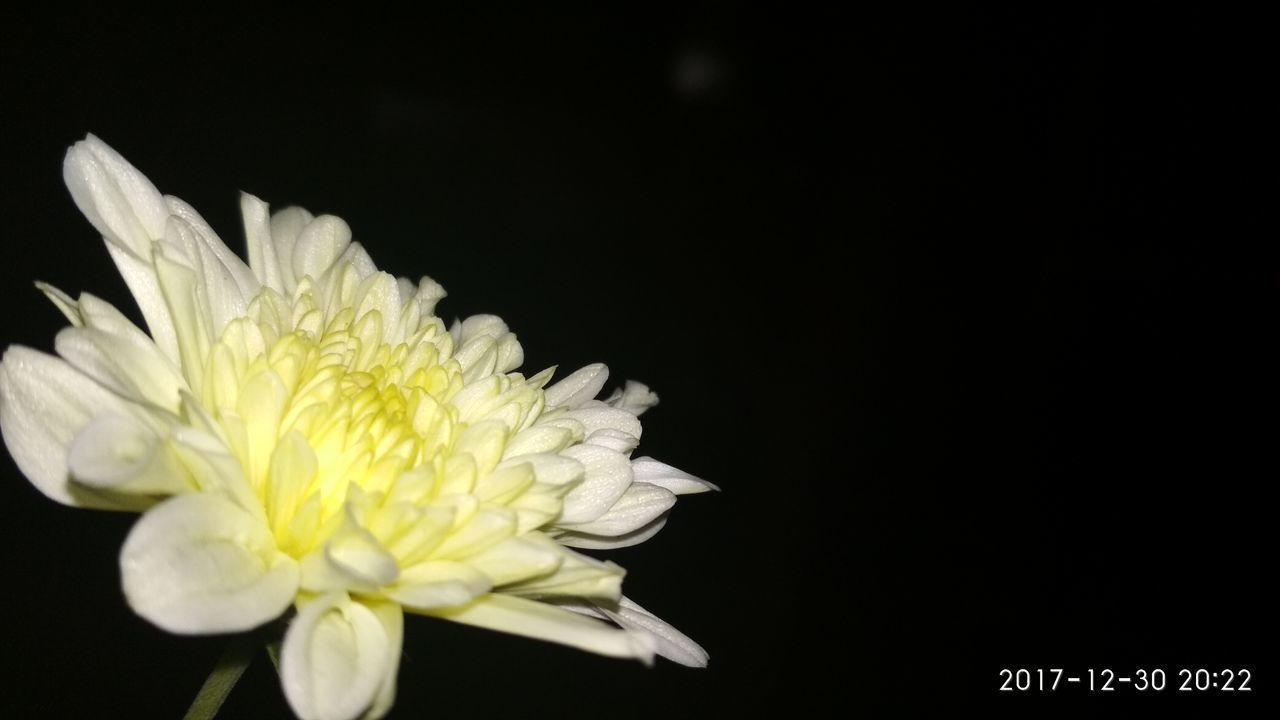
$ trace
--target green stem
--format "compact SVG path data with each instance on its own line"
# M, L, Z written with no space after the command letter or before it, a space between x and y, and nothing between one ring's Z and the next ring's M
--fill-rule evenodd
M253 635L249 634L233 638L202 686L184 717L184 720L213 720L228 696L252 660L258 646L259 639Z

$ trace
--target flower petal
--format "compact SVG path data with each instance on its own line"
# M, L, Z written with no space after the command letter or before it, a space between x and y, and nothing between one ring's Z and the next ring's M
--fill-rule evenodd
M599 401L590 400L565 414L567 417L575 419L581 422L587 435L604 428L622 432L639 439L643 433L641 424L635 415L627 411L612 407Z
M595 520L606 512L622 495L631 484L633 479L630 463L625 456L603 447L591 445L578 445L566 449L561 453L578 461L585 467L585 479L565 496L561 523L580 523Z
M490 590L492 583L488 577L469 562L465 563L445 560L431 560L414 566L401 573L397 583L384 591L386 595L407 607L423 610L461 606Z
M668 516L663 515L647 525L630 533L614 537L608 537L572 532L564 532L556 536L557 541L566 546L577 548L593 550L608 550L637 545L653 537L665 526Z
M690 667L707 667L709 655L701 646L686 635L624 596L616 606L576 600L556 604L572 611L611 620L624 628L653 635L657 643L657 654L682 665Z
M383 615L358 602L353 601L344 593L332 593L323 596L302 607L286 633L282 648L280 674L285 693L292 709L303 720L350 720L362 714L379 700L394 664L391 660L392 641L382 620Z
M152 265L119 246L108 243L108 251L142 314L150 334L166 357L177 364L180 359L176 329L157 276Z
M396 603L364 599L362 602L379 620L387 637L387 648L388 666L382 683L372 705L362 717L366 720L375 720L386 715L394 703L396 692L397 679L403 644L403 624L404 614L400 605Z
M167 441L133 417L111 413L100 416L88 424L74 438L67 456L68 469L75 481L94 488L139 494L172 495L196 489L189 475L179 464L178 456L170 452Z
M280 615L292 603L298 587L298 564L278 550L265 523L221 495L203 493L177 496L149 510L133 528L122 549L120 561L125 597L137 613L169 632L189 634L236 632L251 629Z
M340 218L330 215L322 215L309 222L302 228L292 249L291 261L294 275L300 280L307 275L318 281L339 257L351 241L352 235L350 227Z
M261 285L272 288L281 293L287 292L283 284L281 266L271 234L269 208L267 204L251 194L242 193L240 199L241 211L248 251L249 265Z
M631 463L636 482L643 482L665 488L676 495L692 494L721 490L717 485L649 457L634 458Z
M573 551L561 546L557 546L561 561L559 567L553 572L544 576L506 586L502 592L528 597L543 597L566 596L600 598L615 601L621 597L621 583L626 571L611 561L601 561Z
M272 214L270 221L270 235L280 267L281 280L283 284L282 294L288 295L294 292L298 279L294 273L292 260L295 246L302 231L314 219L313 215L304 209L296 206L285 208Z
M545 389L546 400L548 407L565 407L573 409L595 398L607 380L609 374L607 366L600 362L583 367Z
M73 365L103 385L132 400L146 402L174 413L179 409L181 391L189 387L170 361L149 338L137 338L113 334L95 327L68 327L59 332L55 340L55 351Z
M169 211L164 199L147 178L104 142L91 134L68 150L63 165L64 180L77 206L95 228L110 241L143 258L149 257L151 241L162 237Z
M64 504L105 509L141 510L152 503L149 499L101 492L71 483L66 462L68 449L76 435L95 417L108 413L137 416L144 412L108 391L63 360L22 346L11 346L5 353L0 368L0 428L5 444L20 470L45 496Z
M603 623L545 603L501 594L488 594L461 608L431 611L423 613L452 621L535 639L558 643L606 656L622 658L636 658L647 664L651 664L656 645L655 640L647 634L615 629Z
M613 407L623 410L637 416L641 415L648 409L657 405L659 401L657 394L651 391L647 385L627 379L624 388L616 390L604 401Z
M553 541L540 534L535 533L520 537L512 537L468 559L467 564L484 573L496 587L547 575L558 569L563 561L563 552Z
M604 514L593 521L575 524L561 522L557 526L570 531L600 536L615 537L630 533L647 525L675 505L677 497L668 490L651 484L637 482L632 484L617 502Z

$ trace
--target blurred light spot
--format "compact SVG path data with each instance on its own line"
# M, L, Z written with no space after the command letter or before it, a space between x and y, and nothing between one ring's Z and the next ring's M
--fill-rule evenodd
M676 52L673 58L671 69L671 81L673 89L676 93L688 99L697 99L708 95L715 90L722 81L725 74L724 62L719 55L709 50L697 48L687 48Z

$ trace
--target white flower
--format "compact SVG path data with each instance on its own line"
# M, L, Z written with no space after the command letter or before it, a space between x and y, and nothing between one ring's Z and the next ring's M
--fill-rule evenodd
M43 494L68 505L144 512L123 546L120 562L125 596L138 614L171 632L197 634L245 631L297 608L282 645L282 683L292 708L303 718L379 717L392 704L405 611L565 644L609 656L650 659L655 651L687 665L705 665L706 655L696 644L619 594L623 569L567 549L620 547L643 541L660 529L677 494L706 491L714 486L648 457L630 459L642 433L638 416L658 400L645 386L631 382L604 400L596 400L608 377L604 365L590 365L549 386L550 369L528 378L514 371L522 363L522 347L499 317L475 315L447 329L433 311L445 291L428 277L416 283L380 272L341 219L289 208L272 215L258 198L241 197L249 264L230 251L194 210L176 198L161 196L144 176L92 135L69 150L63 173L77 205L99 232L147 321L148 335L109 304L85 292L77 300L48 285L39 286L72 323L55 338L57 357L19 346L8 348L0 365L0 430L20 469Z

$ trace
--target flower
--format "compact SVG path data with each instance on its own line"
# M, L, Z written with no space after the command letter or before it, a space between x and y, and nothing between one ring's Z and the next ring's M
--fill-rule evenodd
M392 705L406 611L649 662L655 652L687 665L706 665L702 648L619 593L624 570L570 549L634 545L658 532L678 494L705 491L715 486L648 457L630 458L642 433L639 415L658 401L645 385L631 382L604 400L596 400L608 377L604 365L590 365L549 386L553 370L521 376L522 347L500 318L472 316L447 328L434 309L446 292L429 277L414 283L379 271L343 221L292 207L270 215L266 204L247 194L241 200L249 263L233 254L190 206L164 195L109 146L91 135L67 152L63 173L75 203L106 240L107 249L141 309L149 335L109 304L87 292L74 299L50 285L37 284L72 323L55 337L56 356L19 346L9 347L0 366L0 431L19 468L43 494L68 505L143 512L121 549L120 565L125 596L136 613L171 633L201 634L246 631L296 609L281 650L281 679L290 705L301 718L381 717Z

